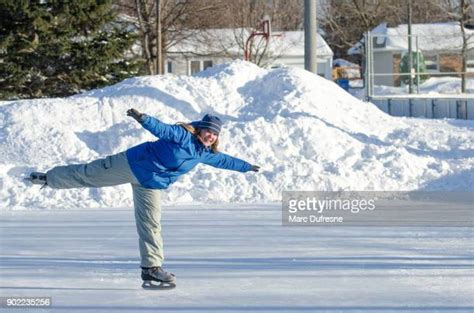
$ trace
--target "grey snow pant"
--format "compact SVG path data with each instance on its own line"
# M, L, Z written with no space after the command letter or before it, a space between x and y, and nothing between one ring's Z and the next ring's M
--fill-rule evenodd
M54 189L62 189L86 187L96 188L131 183L133 190L133 196L135 211L136 226L139 237L139 246L141 258L141 267L148 267L161 266L164 258L163 253L163 244L161 234L161 223L160 190L154 189L148 189L141 186L131 170L126 155L126 151L118 154L109 156L103 159L99 159L86 164L71 165L55 167L46 173L47 177L47 185Z

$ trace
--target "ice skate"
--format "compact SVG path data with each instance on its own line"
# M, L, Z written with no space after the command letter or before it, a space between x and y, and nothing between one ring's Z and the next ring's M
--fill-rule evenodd
M43 185L43 187L47 185L47 177L45 173L39 172L33 172L28 176L30 177L25 178L25 180L31 182L32 184Z
M174 274L165 271L160 267L153 267L149 268L142 268L141 277L143 281L142 288L147 289L172 289L176 287L176 279Z

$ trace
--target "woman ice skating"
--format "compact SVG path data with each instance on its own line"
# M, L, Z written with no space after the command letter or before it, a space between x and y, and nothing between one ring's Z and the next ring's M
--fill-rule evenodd
M237 158L217 151L219 134L221 130L222 122L217 116L206 115L200 120L189 124L181 123L174 125L164 123L148 115L143 114L132 108L127 111L127 115L133 118L159 139L153 142L146 142L131 148L127 151L85 164L58 166L45 173L34 172L30 174L29 179L33 184L39 184L55 189L61 189L87 187L104 187L130 183L132 185L136 224L139 240L139 247L141 258L141 275L144 288L172 288L176 286L176 280L174 275L161 269L164 258L161 231L161 219L160 190L166 189L182 175L188 172L198 164L203 163L214 167L242 172L259 171L259 167Z

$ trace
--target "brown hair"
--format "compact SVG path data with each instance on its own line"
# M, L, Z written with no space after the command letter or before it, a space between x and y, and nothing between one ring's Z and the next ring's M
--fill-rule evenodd
M190 124L189 124L182 122L178 122L177 124L185 129L197 138L201 130L200 128L196 128ZM219 138L217 138L215 142L211 145L211 150L215 153L219 152L218 147L219 142Z

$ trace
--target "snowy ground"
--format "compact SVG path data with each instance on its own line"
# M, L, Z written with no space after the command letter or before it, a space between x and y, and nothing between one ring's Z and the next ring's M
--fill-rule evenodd
M132 208L108 208L89 210L60 210L2 211L0 228L1 236L0 296L52 296L53 306L48 310L26 310L30 312L143 312L148 311L207 312L472 312L474 308L473 231L465 228L416 228L282 227L280 204L254 205L227 205L219 206L176 206L164 208L163 221L166 256L166 269L173 271L178 277L178 286L175 290L161 291L145 291L140 288L138 250ZM4 309L5 313L21 311Z

